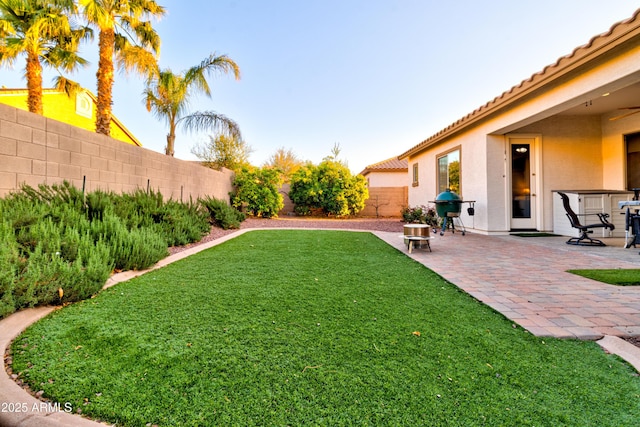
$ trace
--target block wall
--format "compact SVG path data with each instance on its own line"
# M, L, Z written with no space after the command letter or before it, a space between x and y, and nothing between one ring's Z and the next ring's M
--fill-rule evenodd
M408 190L406 186L403 187L369 187L369 198L365 203L365 208L356 216L361 217L401 217L401 210L408 205ZM284 202L284 208L277 214L280 216L286 216L295 215L295 206L288 196L290 188L290 184L285 184L280 188L280 193L283 194ZM377 215L376 212L376 205L377 207Z
M365 204L365 208L357 215L361 217L401 217L401 210L408 205L408 189L406 185L402 187L369 187L369 197Z
M230 170L216 171L202 166L195 162L188 162L125 143L97 133L88 131L12 107L0 104L0 198L19 188L23 182L34 187L41 183L52 184L67 180L80 189L85 181L85 190L90 191L98 189L120 193L149 188L162 193L165 198L185 201L200 196L207 195L228 201L232 185L233 174Z

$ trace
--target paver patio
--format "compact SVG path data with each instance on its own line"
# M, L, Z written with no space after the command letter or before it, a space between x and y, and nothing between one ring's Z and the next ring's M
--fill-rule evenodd
M407 255L431 269L460 288L537 336L550 336L562 338L597 339L605 335L622 336L640 335L640 287L624 287L605 284L568 273L567 269L612 268L640 268L640 256L636 248L623 249L621 239L611 239L608 247L586 247L565 245L566 237L541 237L487 236L468 233L464 236L445 232L444 236L435 235L431 242L432 252L417 250ZM377 236L406 253L406 247L399 233L376 232Z

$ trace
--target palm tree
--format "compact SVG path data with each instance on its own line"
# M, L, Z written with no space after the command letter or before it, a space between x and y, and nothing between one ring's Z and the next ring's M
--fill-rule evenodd
M86 18L90 25L95 26L99 31L99 61L97 74L97 103L96 132L109 136L112 113L112 93L114 81L114 59L120 69L149 75L153 69L157 67L155 55L159 52L160 38L147 19L153 17L158 18L164 15L165 9L152 0L79 0L82 15Z
M43 115L42 90L42 78L43 64L56 69L71 72L79 65L86 65L87 61L77 55L78 46L81 41L91 37L91 30L86 27L72 26L68 16L76 12L75 2L71 0L0 0L0 63L12 66L18 57L25 54L26 60L25 74L28 92L27 105L30 112ZM75 89L78 85L60 75L55 84L62 89Z
M221 131L240 140L240 133L239 128L235 122L225 116L212 111L188 113L188 106L190 98L200 92L211 98L211 90L207 81L206 76L216 72L227 73L232 72L237 81L240 77L240 70L237 64L225 55L219 56L212 54L198 65L191 68L181 74L174 74L170 69L158 70L155 76L150 80L144 93L147 110L153 112L156 117L166 121L169 127L167 138L166 155L174 156L175 135L177 126L181 125L189 131L212 130L216 132Z

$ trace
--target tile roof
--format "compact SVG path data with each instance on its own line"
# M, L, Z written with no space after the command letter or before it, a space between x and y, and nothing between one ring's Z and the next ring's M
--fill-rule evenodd
M366 166L364 170L359 174L364 175L373 172L406 172L408 169L408 161L405 159L400 160L398 157L394 157Z
M489 116L509 106L554 80L563 76L584 64L607 52L640 33L640 10L638 8L631 18L614 24L607 32L592 37L587 44L577 47L569 54L559 58L555 63L547 66L527 79L516 85L452 124L398 156L398 158L402 159L419 152Z

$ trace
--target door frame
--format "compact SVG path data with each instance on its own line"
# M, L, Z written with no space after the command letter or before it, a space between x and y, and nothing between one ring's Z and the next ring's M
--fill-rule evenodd
M542 139L540 134L507 134L505 140L505 182L506 186L505 191L508 227L511 230L536 230L541 231L543 227L542 215L543 211L542 172ZM511 146L514 144L524 143L523 139L529 141L531 151L530 156L530 168L531 210L531 217L527 219L519 218L513 218L512 189L512 165Z

